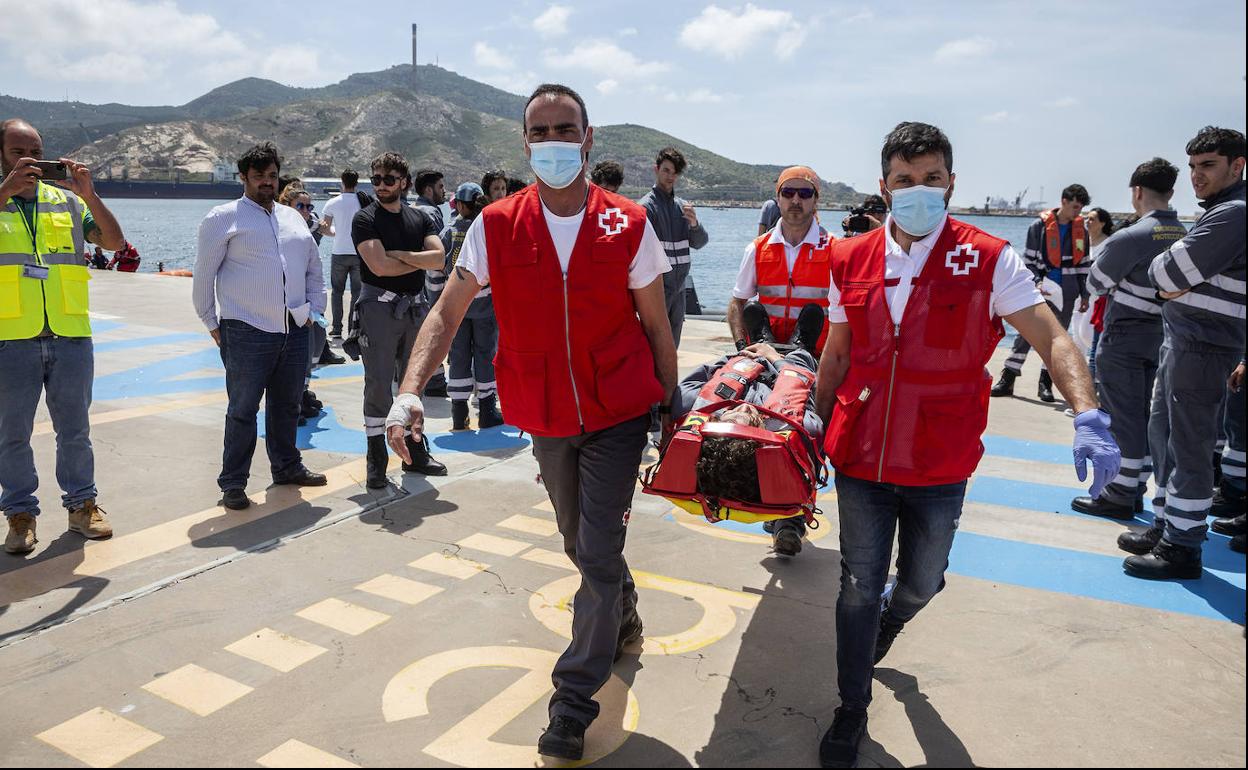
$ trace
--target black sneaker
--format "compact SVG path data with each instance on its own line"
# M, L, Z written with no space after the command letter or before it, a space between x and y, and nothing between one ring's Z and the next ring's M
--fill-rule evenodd
M1137 578L1162 580L1173 579L1199 579L1203 575L1201 549L1176 546L1163 540L1147 555L1130 556L1124 562L1124 570L1129 575Z
M639 641L643 638L644 627L639 615L635 611L621 624L614 661L618 662L625 653L626 647Z
M227 508L231 510L242 510L247 508L251 505L251 501L246 494L244 489L238 488L225 490L223 493L222 504Z
M1136 511L1135 505L1122 505L1110 502L1099 497L1094 499L1088 496L1083 496L1072 499L1071 508L1076 512L1118 520L1128 521L1134 518Z
M835 711L833 724L822 738L819 750L821 767L828 768L853 768L857 761L859 745L866 732L868 718L866 710L851 709L839 706Z
M779 556L792 557L800 553L802 548L801 535L794 529L790 527L780 527L773 533L773 552Z
M575 719L565 716L552 717L548 727L543 732L538 743L539 755L570 760L580 760L583 756L585 725Z
M1164 532L1163 528L1157 527L1150 527L1143 530L1131 531L1120 534L1117 540L1117 544L1120 549L1133 554L1142 555L1150 553L1160 542Z
M881 617L880 627L875 648L874 660L874 664L878 665L887 654L891 648L897 636L904 626L904 623L900 623L888 620L883 614Z

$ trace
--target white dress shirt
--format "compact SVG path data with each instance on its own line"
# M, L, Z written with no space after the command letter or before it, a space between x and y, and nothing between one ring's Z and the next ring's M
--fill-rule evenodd
M754 241L751 241L746 247L732 294L735 299L750 300L757 294L757 278ZM820 240L820 222L815 217L802 241L795 245L789 243L782 235L783 224L778 222L770 232L767 244L783 243L784 247L788 271L791 276L797 258L803 245L808 244L816 248Z

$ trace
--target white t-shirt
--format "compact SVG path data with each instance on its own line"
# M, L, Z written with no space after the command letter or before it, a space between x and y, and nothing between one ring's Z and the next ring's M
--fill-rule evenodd
M332 254L357 254L352 238L351 227L354 216L361 208L355 191L350 193L341 193L327 202L322 212L322 217L332 217L332 224L335 229L333 248Z
M899 325L912 291L914 277L920 273L946 224L947 216L932 233L911 245L909 254L902 250L892 235L892 219L890 215L884 223L886 250L886 283L897 283L884 289L894 323ZM998 257L995 268L989 308L990 316L1004 317L1045 301L1036 286L1034 276L1011 246L1007 244ZM840 291L833 280L830 285L829 298L829 322L834 323L848 323L847 315L840 303Z
M665 252L651 224L647 218L644 233L637 252L630 263L628 289L641 289L649 285L662 274L670 271L671 267ZM489 286L488 250L483 223L484 217L478 217L469 228L456 265L472 273L481 286ZM543 203L543 211L562 271L566 275L571 257L584 215L584 210L569 217L559 217L550 212Z
M754 241L747 244L732 294L736 298L742 300L751 300L757 293L757 276L754 256L755 252ZM789 244L782 234L782 225L778 223L771 231L767 244L783 243L788 269L790 276L802 246L807 243L817 247L820 239L820 225L817 217L812 222L803 240L796 245Z

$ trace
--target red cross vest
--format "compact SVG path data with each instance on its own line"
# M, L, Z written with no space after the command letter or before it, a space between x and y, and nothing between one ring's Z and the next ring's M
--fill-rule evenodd
M779 342L788 343L795 332L798 316L805 305L813 303L823 307L826 319L816 349L822 351L828 328L826 317L830 284L830 247L836 240L820 225L820 238L817 247L807 243L802 244L790 275L787 263L785 245L781 242L771 243L772 232L758 236L754 242L754 259L759 300L767 311L773 336Z
M562 271L535 185L489 206L481 213L488 256L489 281L492 288L499 335L495 364L498 389L509 423L535 436L565 437L604 429L646 413L665 394L656 376L652 350L637 315L628 281L629 267L644 234L647 219L644 207L590 184L585 213L565 277Z
M1044 227L1046 258L1051 266L1055 268L1061 268L1063 256L1060 232L1055 210L1046 210L1039 215ZM1085 257L1086 229L1082 216L1075 216L1071 223L1072 259L1074 265L1079 265Z
M826 431L825 448L836 472L865 480L909 486L927 486L960 482L971 476L984 452L981 437L987 423L991 379L985 367L1004 333L1002 321L990 312L993 277L997 260L1006 242L950 217L914 284L899 327L894 325L885 296L885 229L838 242L832 252L832 276L840 290L852 337L850 363Z

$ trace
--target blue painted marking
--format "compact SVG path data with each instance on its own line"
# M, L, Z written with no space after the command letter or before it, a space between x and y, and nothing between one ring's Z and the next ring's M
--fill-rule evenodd
M1073 451L1071 445L1022 440L998 435L986 435L982 438L987 455L1023 460L1060 464L1073 468Z
M972 480L966 497L966 501L1087 518L1085 514L1074 512L1070 506L1073 497L1087 495L1087 487L1077 487L1042 484L977 474ZM1147 511L1136 515L1134 523L1149 524L1152 520L1152 513Z
M122 328L126 325L117 321L92 319L90 322L93 335L112 331L118 329Z
M94 348L95 352L111 352L128 349L152 347L159 345L176 343L188 341L203 341L208 338L203 334L179 333L174 334L101 342L95 343Z
M297 428L297 447L301 450L314 450L351 455L365 455L367 448L367 438L364 431L343 426L333 407L326 407L322 414L308 420L306 425ZM508 449L520 449L529 445L529 440L520 436L520 431L509 425L482 431L467 431L430 434L430 439L435 451L468 453ZM259 438L265 437L264 411L257 416Z
M457 431L430 435L430 440L435 449L458 452L474 452L510 449L522 449L530 444L529 438L522 436L519 429L509 425L474 431Z
M94 381L93 396L95 400L102 401L190 392L215 391L225 392L225 379L223 366L216 346L197 351L159 360L119 372L98 377ZM172 379L197 370L208 370L219 371L220 375L190 379Z
M315 370L312 376L313 380L320 379L362 376L364 375L364 369L362 364L342 364L329 367L322 367Z

